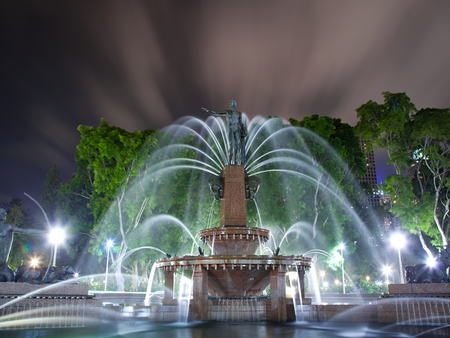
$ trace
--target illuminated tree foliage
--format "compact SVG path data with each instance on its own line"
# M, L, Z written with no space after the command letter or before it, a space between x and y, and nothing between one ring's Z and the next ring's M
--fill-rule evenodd
M65 190L70 194L69 200L74 202L73 196L83 199L87 202L86 206L92 214L94 226L90 231L92 237L90 250L101 255L103 246L109 234L114 234L117 238L115 252L121 258L128 250L127 234L138 225L149 199L137 183L134 195L126 198L127 188L134 184L145 179L144 165L150 151L158 144L153 130L130 132L120 128L108 125L103 119L99 127L79 126L81 140L76 153L77 172L67 184ZM123 280L119 279L118 284L119 291L124 289ZM87 215L81 215L83 219Z
M192 136L176 137L167 132L151 130L130 132L108 124L103 119L99 127L80 126L81 140L76 153L77 172L63 188L66 199L67 214L75 208L88 209L88 213L79 210L72 220L76 225L76 219L80 219L78 233L90 236L89 251L93 254L104 259L106 254L105 243L111 238L114 243L111 265L115 270L118 290L124 290L125 282L121 272L129 273L133 278L133 288L137 289L143 279L136 276L148 274L150 262L162 256L160 252L156 253L148 250L130 251L143 246L153 246L168 252L174 252L175 248L181 247L189 241L180 228L167 219L159 222L157 226L152 224L151 219L154 215L167 214L182 218L189 203L186 196L189 190L190 178L196 175L187 169L174 170L164 167L158 169L158 164L169 158L183 158L193 156L192 150L164 148L175 139L183 143L192 143Z
M385 102L381 104L370 101L356 110L358 115L359 121L356 127L362 138L367 139L375 148L384 148L388 150L389 162L393 164L396 170L396 174L386 178L386 188L392 200L392 213L401 219L403 227L418 235L425 251L431 256L431 252L424 239L423 233L432 239L432 243L437 246L447 246L450 227L449 211L450 197L449 185L450 163L450 146L448 130L450 130L450 109L442 109L428 108L417 111L415 107L405 93L394 93L384 92Z

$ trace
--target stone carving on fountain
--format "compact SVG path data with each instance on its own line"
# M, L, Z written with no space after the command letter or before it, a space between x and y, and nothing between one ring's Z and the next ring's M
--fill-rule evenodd
M301 293L304 297L304 275L311 265L311 258L300 256L286 256L278 255L279 248L274 255L256 255L258 248L269 240L270 234L268 229L247 226L247 200L253 200L259 188L260 180L256 177L248 177L244 169L246 128L243 127L240 113L236 111L236 104L233 100L229 103L232 110L219 112L203 109L214 114L227 116L230 137L229 154L230 164L224 166L221 177L208 182L215 199L220 201L220 223L218 227L201 230L198 235L204 243L208 245L212 253L208 256L203 255L163 258L158 260L157 265L165 274L165 299L171 299L173 295L173 284L175 269L191 269L193 273L193 294L192 305L194 317L199 320L208 320L208 297L228 298L259 297L264 296L263 292L270 284L271 290L270 301L268 306L270 319L279 322L287 320L286 299L286 274L289 270L298 272ZM307 303L308 299L303 299L303 304Z

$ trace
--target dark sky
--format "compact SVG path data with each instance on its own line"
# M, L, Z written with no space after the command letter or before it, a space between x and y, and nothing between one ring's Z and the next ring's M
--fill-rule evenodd
M301 120L305 116L315 114L337 117L352 125L356 123L355 109L371 99L382 103L382 91L405 92L418 107L450 108L450 1L421 0L333 1L312 0L272 1L134 1L39 1L1 0L0 5L0 59L1 159L0 206L17 196L24 198L24 192L38 198L47 172L55 162L66 181L75 170L74 155L79 139L78 124L98 126L101 118L128 130L163 128L185 114L206 118L201 106L218 110L227 109L229 100L236 99L239 109L251 117L258 115L274 115Z

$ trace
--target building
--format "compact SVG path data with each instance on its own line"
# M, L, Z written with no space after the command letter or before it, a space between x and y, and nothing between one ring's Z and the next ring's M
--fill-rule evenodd
M372 190L370 194L367 199L370 205L374 206L378 206L380 203L380 198L377 183L376 168L374 152L372 149L367 149L367 141L360 139L360 145L361 149L366 156L366 162L367 174L359 178L360 184L365 182L369 184Z

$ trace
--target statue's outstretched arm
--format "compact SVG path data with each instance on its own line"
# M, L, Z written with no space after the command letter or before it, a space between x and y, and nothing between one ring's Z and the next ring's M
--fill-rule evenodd
M203 108L202 109L211 114L216 115L226 115L227 113L227 111L216 111L210 110L206 108L201 107Z
M16 233L25 234L44 234L49 232L48 230L34 229L26 229L10 225L12 231Z

